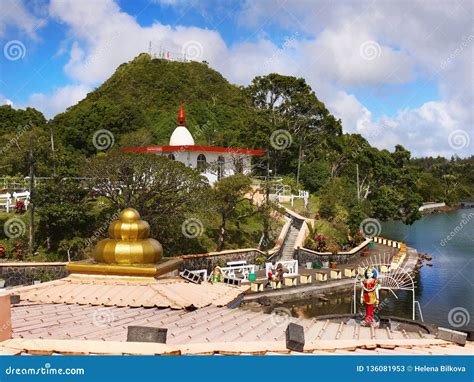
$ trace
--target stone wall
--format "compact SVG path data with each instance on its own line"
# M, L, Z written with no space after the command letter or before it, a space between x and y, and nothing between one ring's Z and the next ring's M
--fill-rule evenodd
M40 264L38 263L30 265L26 263L14 264L0 264L0 278L5 279L5 287L24 285L31 285L36 280L43 282L59 279L67 276L68 273L64 264Z
M182 269L194 270L207 269L210 273L215 266L226 266L227 262L243 260L247 261L247 264L254 264L257 257L265 256L264 252L262 252L256 249L245 249L241 250L234 250L236 251L229 250L204 254L188 255L179 256L184 260L181 271Z
M297 259L300 266L304 266L308 262L322 266L323 262L335 262L338 264L347 264L356 257L360 257L361 253L367 251L369 245L366 245L353 253L335 254L318 254L304 248L298 248L296 260Z

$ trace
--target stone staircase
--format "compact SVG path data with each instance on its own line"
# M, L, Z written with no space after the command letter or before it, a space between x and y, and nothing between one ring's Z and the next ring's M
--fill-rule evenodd
M292 224L289 229L288 235L281 249L281 256L280 260L282 261L286 261L293 260L294 256L294 249L297 238L299 233L299 229L297 228Z

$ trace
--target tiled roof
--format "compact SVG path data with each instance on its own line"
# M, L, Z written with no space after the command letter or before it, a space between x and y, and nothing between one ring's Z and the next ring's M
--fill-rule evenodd
M101 307L86 305L47 304L35 304L23 303L12 307L12 319L13 337L18 338L38 338L125 341L128 325L135 325L168 328L168 344L218 342L251 341L280 341L285 339L285 330L289 322L296 322L304 327L306 340L405 340L434 339L430 334L363 327L359 325L351 326L344 323L292 317L287 315L269 314L240 309L221 308L210 306L192 311L153 308Z
M44 355L58 354L67 355L88 355L93 354L126 355L264 355L303 354L287 350L284 341L262 342L226 342L204 343L174 345L150 343L61 340L33 340L13 339L0 343L0 354L11 355L31 354ZM474 344L468 343L464 348L441 340L420 340L404 340L397 343L378 342L364 343L353 341L314 341L305 345L304 354L315 355L400 355L414 354L418 355L422 354L429 355L471 355L474 351Z
M204 283L200 285L190 283L178 278L172 278L158 279L148 278L92 277L70 276L66 278L37 285L16 288L9 291L13 294L19 294L22 301L45 303L62 303L67 304L115 306L120 307L153 307L179 309L194 307L198 308L210 305L217 306L224 306L230 303L242 294L249 287L234 287L223 284L216 284Z
M192 284L178 278L150 279L142 278L69 276L71 277L42 284L12 289L11 293L20 295L21 303L12 306L12 321L13 339L0 343L0 354L288 354L285 344L285 330L289 322L295 322L304 327L306 341L305 353L317 354L471 354L473 349L472 342L463 347L437 339L427 333L368 328L339 322L291 317L287 315L267 314L239 308L231 309L226 306L240 296L246 287L233 287L221 284ZM125 342L129 325L168 328L167 344L135 343Z

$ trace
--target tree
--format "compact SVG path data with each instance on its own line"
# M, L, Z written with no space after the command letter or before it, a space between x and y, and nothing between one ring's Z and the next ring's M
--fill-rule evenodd
M183 240L182 226L189 214L196 214L199 209L207 208L209 204L205 191L209 189L208 181L200 173L179 162L170 160L164 156L142 153L124 153L120 151L114 151L109 153L96 156L88 161L83 170L84 177L90 178L87 182L90 191L107 199L116 211L129 207L133 207L139 211L143 219L149 222L152 230L152 235L160 241L169 254L187 247L186 240Z
M48 252L55 251L65 246L69 242L78 242L80 238L86 238L90 236L94 229L96 222L96 218L92 210L91 200L88 196L88 190L83 187L77 180L71 180L56 178L40 183L36 191L34 200L38 219L37 235L39 244L45 247Z
M219 231L219 235L217 243L217 252L224 248L227 230L227 225L234 217L236 221L248 216L248 212L243 215L237 216L238 207L248 200L245 194L251 190L251 179L242 175L236 175L224 178L217 182L212 191L213 199L215 207L214 207L220 218Z
M305 147L316 142L321 131L329 132L333 134L340 134L342 130L339 121L334 118L318 98L304 79L272 73L266 76L255 78L250 86L245 89L246 94L250 97L252 103L266 123L266 129L268 129L268 135L280 129L286 130L291 136L291 140L286 136L287 144L273 151L272 159L276 172L282 172L287 173L294 170L299 183L300 165L304 156ZM290 141L295 141L295 145L289 145ZM271 149L270 145L266 146Z
M352 235L353 235L357 234L360 230L360 224L366 217L367 219L367 215L361 203L355 203L349 210L349 212L347 220L347 224L349 228Z
M402 145L398 144L395 147L394 153L392 153L392 157L393 157L398 167L404 167L409 161L411 157L411 155L410 151L406 150Z

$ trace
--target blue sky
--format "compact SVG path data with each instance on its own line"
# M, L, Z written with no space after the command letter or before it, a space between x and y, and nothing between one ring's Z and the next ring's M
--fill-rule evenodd
M390 149L397 143L402 143L416 155L472 155L473 81L472 57L474 42L472 23L473 2L458 0L407 2L277 0L243 1L151 0L82 0L3 0L0 5L0 102L19 108L30 106L38 108L49 118L77 102L111 75L117 66L147 49L150 40L156 53L161 47L178 56L187 51L187 56L197 60L206 60L233 83L247 85L255 76L273 72L304 77L331 112L342 120L344 131L362 134L378 147Z

